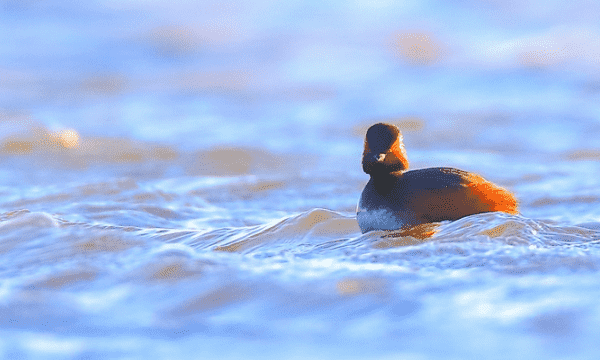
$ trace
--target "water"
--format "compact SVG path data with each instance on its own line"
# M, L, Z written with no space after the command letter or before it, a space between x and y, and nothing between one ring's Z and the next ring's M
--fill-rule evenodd
M349 4L232 2L225 4L101 1L84 5L59 2L2 2L1 16L0 65L0 359L236 358L459 359L471 358L594 359L598 353L600 239L598 63L598 12L578 4L555 2L548 11L534 0L508 7L496 2L464 2L453 8L437 2L356 2ZM377 121L392 121L402 128L411 168L450 166L478 173L518 195L520 215L480 214L407 232L360 232L355 217L356 204L368 176L361 172L360 159L365 129Z

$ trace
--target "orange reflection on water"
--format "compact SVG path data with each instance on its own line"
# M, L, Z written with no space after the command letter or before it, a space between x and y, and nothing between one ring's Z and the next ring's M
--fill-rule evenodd
M74 130L70 129L66 130L61 131L57 134L60 145L65 148L76 148L79 144L79 137L78 133Z
M382 236L383 240L375 244L374 248L382 249L406 246L417 245L426 241L437 233L440 223L424 223L405 230L400 230L394 231L386 235Z
M384 292L386 287L385 281L383 279L373 278L368 279L356 278L347 278L341 280L337 282L336 287L337 292L341 295L353 295L371 293L379 294Z
M9 154L20 155L25 155L30 153L35 150L43 150L54 147L69 149L73 149L79 147L79 135L74 129L67 129L56 132L49 132L45 129L41 128L36 128L32 133L20 137L8 138L2 142L1 152Z
M2 152L10 154L27 154L31 152L33 148L33 142L25 140L17 140L9 139L4 141L2 145Z
M107 163L130 164L138 164L146 162L160 162L169 163L176 159L180 156L179 152L172 147L122 138L81 137L75 129L64 129L57 131L50 131L44 127L38 126L22 133L0 140L0 154L15 156L29 156L47 160L43 166L56 165L64 167L83 169L92 164Z
M441 59L445 52L445 48L432 35L421 32L407 32L396 35L394 46L394 50L397 55L412 65L432 65Z

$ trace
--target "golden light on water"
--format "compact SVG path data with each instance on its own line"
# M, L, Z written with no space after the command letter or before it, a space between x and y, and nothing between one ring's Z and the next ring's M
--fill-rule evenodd
M2 152L10 154L28 154L32 151L33 145L31 141L8 140L3 142L2 147Z
M57 134L58 140L61 146L65 148L69 148L70 149L78 147L79 143L79 136L78 134L75 130L69 129L65 130L62 130Z

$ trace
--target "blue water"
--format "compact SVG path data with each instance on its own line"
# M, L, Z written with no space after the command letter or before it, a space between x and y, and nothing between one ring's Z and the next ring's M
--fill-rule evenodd
M466 1L454 4L432 1L284 2L102 1L78 4L61 1L0 1L0 359L158 359L237 358L454 359L476 358L593 359L598 357L600 238L600 108L599 104L600 10L595 3ZM475 172L517 194L520 214L487 213L432 225L436 234L424 240L414 233L376 232L361 234L355 219L356 204L368 177L360 168L364 133L371 124L381 121L396 123L403 133L411 168L450 166Z

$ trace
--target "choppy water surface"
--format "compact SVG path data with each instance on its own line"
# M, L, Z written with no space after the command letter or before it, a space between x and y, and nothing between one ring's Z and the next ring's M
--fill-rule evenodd
M0 359L202 358L489 359L597 359L600 317L600 144L599 107L600 9L590 2L530 2L464 1L452 8L445 2L426 1L286 2L141 2L100 1L85 3L0 1L0 53ZM451 166L478 173L515 193L520 201L520 215L481 214L401 232L359 233L354 207L368 178L360 169L364 131L377 121L391 121L401 128L412 168Z
M518 193L523 211L518 217L497 213L481 214L437 225L434 236L425 240L416 233L376 232L360 234L353 210L367 175L359 173L359 159L348 156L338 169L327 167L328 157L303 165L287 155L221 149L132 164L121 168L115 164L94 165L86 169L64 168L57 159L86 157L83 151L71 150L54 154L46 169L39 168L47 152L5 157L13 177L1 190L3 212L0 219L2 352L7 357L54 358L158 357L169 358L223 357L227 358L277 356L286 357L328 356L354 358L377 358L400 355L409 358L489 356L493 358L516 357L526 353L541 357L593 356L600 316L598 268L600 264L600 224L594 202L569 184L579 181L594 182L570 170L581 163L557 162L551 167L521 174L527 159L513 167L502 156L492 155L494 164L509 169L497 180ZM220 162L221 176L186 175L186 166L210 169L213 158L230 157ZM542 190L562 184L573 192L568 196ZM47 173L41 178L28 177L38 169ZM263 164L256 175L249 174L256 163ZM230 169L228 162L247 169ZM361 138L348 139L360 147Z

